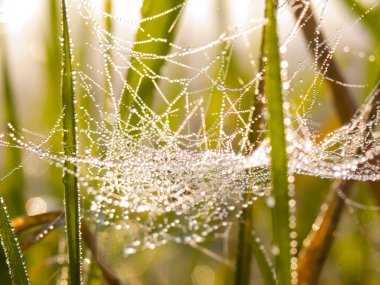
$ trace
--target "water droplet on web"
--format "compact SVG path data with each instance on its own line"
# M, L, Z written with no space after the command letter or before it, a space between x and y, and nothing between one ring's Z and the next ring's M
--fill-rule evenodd
M271 251L274 256L278 256L280 254L280 250L278 246L274 245L272 245L271 250Z
M273 196L270 196L266 198L266 203L269 208L274 208L275 204L275 200Z
M18 130L10 129L9 136L0 135L0 144L7 146L6 138L12 138L12 146L25 149L51 164L70 172L64 165L69 161L78 165L80 171L76 174L83 189L83 198L88 204L83 216L101 227L116 229L121 236L127 230L124 241L124 255L133 254L141 249L154 248L172 240L179 243L201 242L206 237L229 227L233 218L241 215L243 209L260 197L265 197L267 206L272 209L276 203L270 192L271 178L270 145L267 139L266 110L253 119L254 111L261 111L245 102L252 102L253 93L264 105L268 100L257 87L262 83L264 71L252 72L251 77L234 77L231 68L230 46L247 49L246 62L258 70L249 36L266 24L261 20L226 31L203 45L189 47L182 42L171 43L171 51L166 55L138 52L133 49L134 42L110 35L98 24L99 19L90 2L83 0L77 8L79 14L88 25L93 40L86 41L86 47L110 64L112 71L131 97L133 104L125 106L128 118L122 121L118 113L120 93L108 91L104 84L105 68L94 63L75 66L76 86L90 103L88 107L78 97L79 111L77 116L79 153L78 157L69 157L48 147L51 139L63 130L58 123L41 145L28 143L29 137L21 138ZM353 120L345 126L317 139L310 114L318 104L318 92L322 90L317 84L318 79L331 80L318 72L310 77L312 84L304 73L315 71L317 56L324 56L319 37L315 37L318 47L311 62L304 59L290 72L287 48L292 48L292 34L280 50L283 59L281 63L283 79L285 119L289 175L289 196L294 192L294 173L305 174L321 177L368 180L380 178L380 169L372 160L379 154L378 129L379 111L368 122L363 122L371 105L372 94ZM146 91L141 89L145 81L155 86L155 101L151 106L139 97ZM133 71L139 74L141 82L134 86L125 81L125 73ZM163 73L149 70L148 62L166 62ZM249 136L258 134L257 148L253 148ZM295 212L295 200L291 197L289 204L291 213ZM253 197L248 202L243 198L248 188ZM108 107L103 106L103 94L111 101ZM297 223L292 216L288 223L293 229ZM166 42L151 35L151 40L156 43ZM261 129L258 133L251 125L257 122ZM342 51L356 53L347 45ZM368 61L376 61L375 55L368 55ZM139 71L139 62L148 67ZM145 47L149 42L142 41L137 44ZM327 52L327 58L334 55L333 50ZM278 255L278 248L274 247L272 251ZM179 69L173 73L171 65ZM366 57L365 51L357 55ZM268 57L261 57L265 63ZM366 151L358 153L360 148Z

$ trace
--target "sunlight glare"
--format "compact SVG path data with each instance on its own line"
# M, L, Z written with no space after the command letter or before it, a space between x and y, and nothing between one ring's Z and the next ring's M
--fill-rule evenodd
M37 11L40 6L41 8L41 0L0 0L0 23L3 27L1 28L1 32L10 33L16 32L22 30L28 23L33 17L33 16Z

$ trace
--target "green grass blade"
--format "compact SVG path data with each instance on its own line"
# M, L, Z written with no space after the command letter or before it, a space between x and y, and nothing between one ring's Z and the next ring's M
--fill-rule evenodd
M235 278L234 285L250 285L250 278L252 255L252 239L251 232L253 228L253 221L252 217L253 213L253 208L252 204L242 210L242 215L239 220L240 224L239 223L238 243L236 261ZM252 197L248 193L244 195L244 200L247 201Z
M0 196L0 225L1 223L0 231L0 235L1 243L5 253L10 275L12 280L13 284L17 285L30 284L25 265L20 248L18 244L17 238L14 234L13 230L11 226L8 214L2 196Z
M14 101L14 97L9 70L5 35L1 35L0 38L1 62L1 67L3 87L2 90L4 103L4 107L3 111L5 116L6 123L10 123L17 131L18 127L18 123ZM12 216L17 216L25 213L24 184L24 178L22 169L17 169L7 180L7 187L3 186L1 192L11 209L10 214ZM20 148L8 148L6 152L6 164L8 171L11 171L19 166L22 161L22 156ZM7 189L5 193L3 189Z
M106 90L109 94L110 93L112 89L112 76L111 63L112 57L110 49L105 50L106 57L105 62L105 78ZM104 8L104 12L111 16L112 13L113 6L111 0L104 0L103 2ZM111 35L113 31L112 18L108 15L105 20L105 28L107 32ZM108 36L107 38L109 46L110 45L112 45L112 37Z
M277 283L275 278L275 274L274 269L270 263L270 259L269 258L264 251L264 248L259 239L256 235L254 231L252 231L250 237L251 244L252 250L258 265L261 274L265 285L276 285Z
M104 4L103 2L104 7L104 11L109 15L113 14L112 13L112 6L113 8L112 1L110 0L104 0ZM105 26L107 32L111 34L112 34L112 18L110 17L106 17Z
M164 39L164 41L153 41L147 44L136 44L133 49L137 53L155 54L161 56L167 55L170 50L170 44L173 40L178 23L178 18L182 9L179 5L183 4L184 0L164 0L160 1L148 0L144 0L141 11L141 17L144 19L154 16L176 7L176 9L165 15L157 18L151 21L143 21L140 25L135 36L135 42L146 41L155 38ZM131 64L134 69L129 68L126 78L126 82L132 89L138 93L140 97L148 107L151 107L153 100L153 95L155 88L151 78L148 77L159 74L161 69L165 62L165 59L141 59L131 58ZM121 98L119 109L121 119L126 120L130 106L138 107L133 100L132 94L128 88L124 88Z
M278 248L279 252L276 256L276 270L279 284L291 284L290 265L290 234L289 219L287 169L287 162L284 119L282 93L282 85L280 71L280 60L278 40L276 15L277 7L277 2L272 0L266 0L266 17L268 20L265 31L265 55L267 59L266 63L265 86L265 93L267 97L268 119L271 147L271 167L272 187L275 203L272 214L274 241L274 245Z
M76 175L78 166L66 160L65 165L66 170L64 174L65 196L65 208L66 224L68 251L69 267L69 284L81 284L81 270L80 231L80 197L78 183ZM65 155L69 157L75 157L77 153L76 136L76 132L74 95L73 74L72 69L70 40L67 15L66 4L65 0L62 0L63 32L63 62L62 85L62 102L64 110L63 126L64 130L63 142Z

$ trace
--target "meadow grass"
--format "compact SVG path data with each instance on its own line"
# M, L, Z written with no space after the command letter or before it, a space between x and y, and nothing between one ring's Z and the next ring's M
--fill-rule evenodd
M267 23L262 30L262 47L259 55L260 61L259 70L265 70L263 82L259 82L259 93L264 93L266 97L267 117L271 150L270 156L272 163L271 172L272 190L274 201L271 220L273 235L273 246L271 250L274 257L275 275L269 258L266 254L255 232L254 207L250 205L242 210L237 237L234 275L233 280L236 285L251 285L253 273L252 259L255 259L264 284L292 284L292 278L289 199L286 140L286 127L284 123L282 78L281 80L281 61L278 34L276 1L265 0L265 16ZM83 280L88 284L97 284L101 278L105 278L109 284L123 284L102 258L101 249L91 231L82 221L80 207L81 203L78 182L78 169L76 163L66 160L64 167L64 216L60 214L59 219L66 218L66 239L68 258L68 284L82 284ZM149 18L173 8L175 11L155 21L143 21L137 30L134 41L138 43L148 40L147 34L163 40L146 45L135 44L132 51L138 54L156 54L164 57L170 53L171 44L175 41L178 26L180 22L184 1L160 1L159 5L154 1L147 0L142 3L141 18ZM328 200L328 211L320 214L321 223L319 231L304 249L299 262L298 276L301 284L314 284L321 274L322 267L328 255L344 204L344 200L335 195L333 200ZM61 39L62 57L62 76L63 148L65 157L77 158L78 153L75 101L72 42L67 13L66 1L62 0L62 35ZM129 69L125 76L125 84L121 97L118 113L124 122L131 115L129 111L132 106L138 109L142 106L153 107L156 85L166 60L146 60L135 57L131 63L133 67ZM29 278L26 272L21 251L11 227L3 200L0 198L1 239L13 283L18 285L29 284ZM19 128L17 119L7 63L6 49L2 40L2 64L6 119L15 129ZM331 85L335 99L337 112L341 122L348 122L356 109L349 97L345 99L341 96L350 93L344 87ZM24 192L22 171L18 170L13 175L15 188L9 201L15 216L24 214ZM106 93L111 93L113 75L111 65L111 53L107 50L105 67ZM380 35L374 27L379 14L372 13L362 21L378 43ZM92 259L91 268L84 273L82 269L82 236ZM46 215L34 220L24 219L29 227L38 225L45 226L58 218L53 215ZM105 29L111 35L113 31L112 16L112 1L104 0L104 11L110 16L106 18ZM18 167L22 162L20 148L10 148L8 153L12 156L10 168ZM365 14L366 8L349 0L343 0L359 18ZM253 150L258 139L256 135L262 120L258 120L253 126L249 136ZM340 82L339 71L336 63L332 59L328 75ZM262 101L253 96L251 103L255 106L254 117L263 111ZM352 183L341 183L337 187L344 187L343 192L348 195ZM56 6L51 4L52 23L57 23L59 16L54 13ZM316 24L302 26L306 39L308 34L307 29L316 29ZM53 44L50 56L52 63L58 48ZM56 37L57 26L53 26L51 37ZM51 89L56 88L55 78L51 77ZM50 63L51 72L57 74L55 65ZM245 202L253 198L249 195L245 195ZM137 118L133 118L130 122L137 124ZM323 35L319 34L319 40L324 42ZM311 41L312 45L316 35L312 35ZM332 193L336 192L332 186ZM214 90L215 94L221 91Z
M64 203L65 207L66 226L67 238L69 273L69 284L82 284L81 263L82 265L81 248L80 219L80 198L79 187L77 177L77 165L67 161L65 165L66 170L63 179L65 187L65 199ZM77 153L76 123L75 100L72 65L72 49L67 16L66 1L62 0L63 34L63 46L62 50L63 60L62 83L62 103L64 115L63 120L63 127L64 131L63 138L64 153L69 157L76 157Z
M0 230L0 238L1 244L4 250L7 261L7 264L9 268L9 271L13 284L17 284L22 285L30 284L26 269L20 249L17 238L14 233L10 223L9 217L7 211L3 198L0 195L0 221L1 225Z
M268 20L265 31L264 56L267 58L266 65L264 90L268 101L268 110L269 134L271 147L271 157L272 165L271 169L272 185L272 189L274 196L273 218L274 246L278 247L278 253L275 254L276 259L275 264L279 284L291 284L290 265L290 238L289 215L289 202L288 185L287 162L283 105L283 98L281 74L279 46L278 42L276 13L277 9L277 3L271 0L267 0L265 7L266 11L265 15Z

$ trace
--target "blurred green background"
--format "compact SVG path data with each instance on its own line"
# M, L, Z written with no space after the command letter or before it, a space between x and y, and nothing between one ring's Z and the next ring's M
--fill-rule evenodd
M0 133L7 131L6 123L10 123L17 129L25 128L45 137L59 118L61 102L60 94L61 56L59 40L61 19L60 2L53 0L3 0L0 5L1 39L1 60ZM198 248L170 243L154 250L147 250L126 258L121 255L122 242L115 233L109 233L115 239L103 241L107 253L104 258L118 275L130 284L192 284L196 285L217 284L232 284L234 259L236 255L238 226L236 221L233 227L226 232L212 236ZM360 86L349 88L356 103L361 104L378 79L380 62L379 46L380 42L378 2L359 3L349 0L313 1L321 27L334 51L334 58L348 83ZM380 279L380 251L379 212L347 208L343 212L332 248L320 278L320 284L377 284ZM63 207L62 170L53 167L27 152L0 147L0 178L22 163L22 167L0 181L0 194L4 196L11 218L25 213L33 215ZM253 19L263 19L264 1L189 0L181 14L173 38L175 43L184 47L205 45L222 33L246 25ZM288 63L288 76L296 75L288 96L292 106L306 104L304 96L313 79L313 69L308 66L314 60L300 31L292 32L296 20L284 3L280 3L279 24L281 43L291 39L284 55ZM28 269L33 284L65 284L65 265L62 258L65 248L63 231L55 231L44 240L36 244L25 253ZM297 248L301 249L303 241L308 234L332 183L330 180L297 175L295 182L297 206ZM258 73L261 28L234 44L226 82L231 86L239 87ZM96 19L115 35L133 42L142 1L111 0L110 13L115 16L109 24L100 12ZM311 129L322 136L341 125L331 99L332 95L326 79L312 99L316 102L307 118ZM69 8L74 46L74 63L99 67L102 63L87 43L99 44L86 23L76 11L76 4L72 3ZM265 197L254 202L254 228L270 255L271 229L271 215ZM377 204L366 183L355 183L351 198L366 205ZM262 280L255 261L253 261L252 284L261 284ZM3 261L0 270L0 279L3 285L9 280L6 266ZM113 82L114 93L119 97L122 91L120 79L115 78ZM90 1L97 11L107 9L106 1ZM207 56L196 57L192 58L196 65L203 66L207 61ZM104 75L95 75L100 84L107 86ZM164 65L163 72L170 74L178 71ZM162 87L170 99L170 87L162 83ZM85 254L84 267L86 272L89 266L89 257ZM60 143L53 140L53 148L59 149ZM153 25L144 28L154 31L158 28ZM100 278L91 284L103 284ZM210 49L208 53L218 52ZM158 0L153 5L160 5Z

